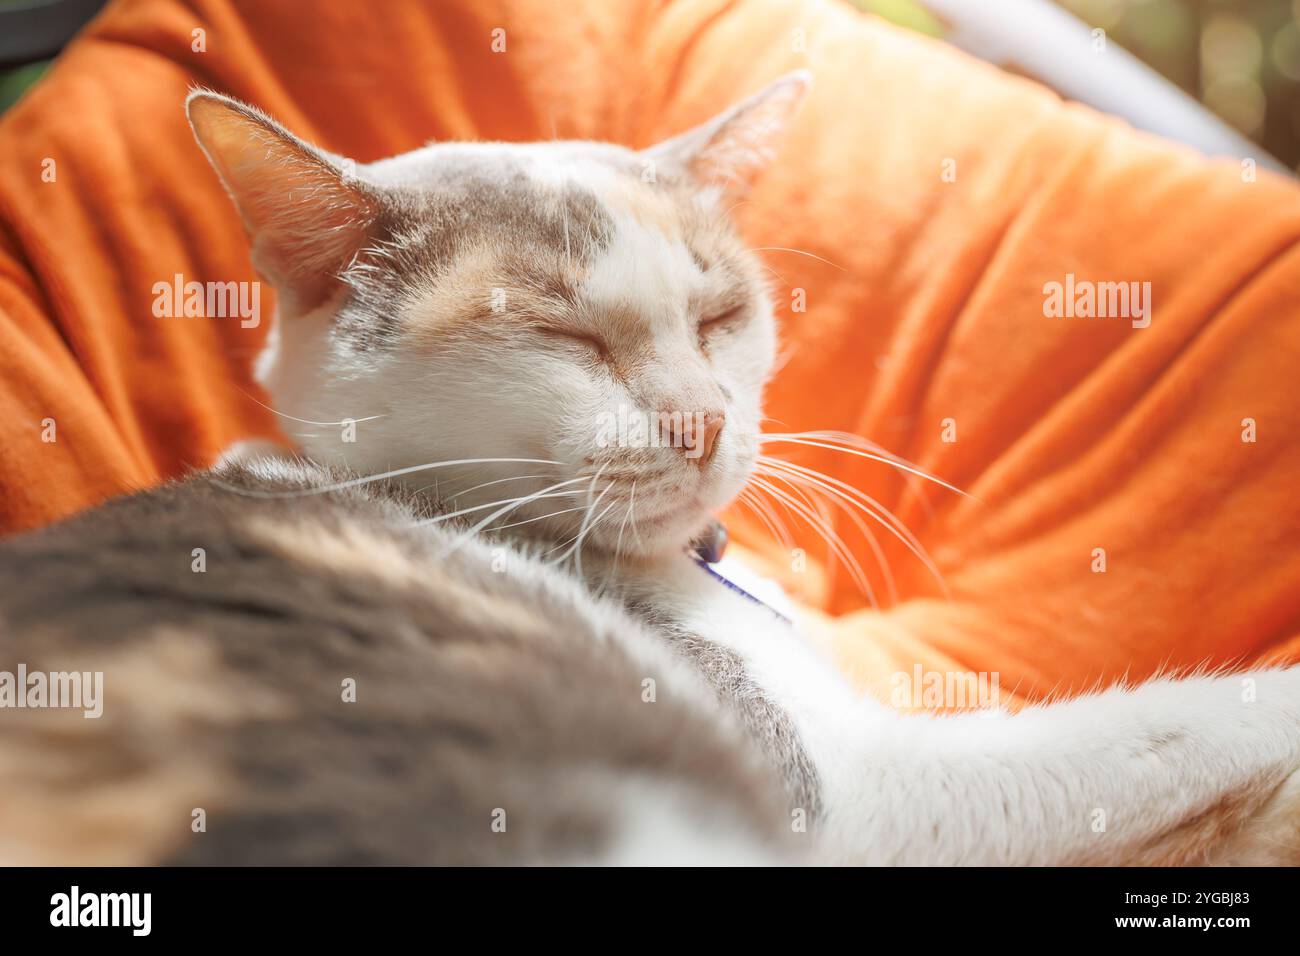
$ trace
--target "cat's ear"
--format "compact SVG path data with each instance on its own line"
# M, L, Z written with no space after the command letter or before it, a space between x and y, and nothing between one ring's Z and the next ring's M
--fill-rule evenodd
M801 70L783 76L752 96L732 106L710 120L686 132L644 151L642 155L651 162L686 172L700 185L730 192L745 186L753 175L763 168L774 156L776 139L793 117L811 85L812 77L809 72Z
M337 276L369 241L379 212L375 191L348 174L341 162L300 139L258 110L223 95L197 90L187 98L186 111L196 137L235 202L251 240L254 266L276 285L281 294L292 295L296 309L305 310L322 303L337 287Z

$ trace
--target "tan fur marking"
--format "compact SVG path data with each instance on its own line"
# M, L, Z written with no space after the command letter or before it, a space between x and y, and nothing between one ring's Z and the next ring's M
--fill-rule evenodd
M614 211L626 214L643 227L658 231L670 241L682 241L683 231L681 197L665 191L656 191L629 177L618 177L618 185L609 189L602 197Z
M1300 866L1300 772L1292 774L1243 820L1222 839L1210 848L1204 862L1210 865L1257 866Z
M284 713L284 705L264 688L241 684L236 694L210 643L180 631L162 630L117 654L85 656L81 661L60 659L61 666L103 671L104 712L100 719L86 719L79 710L6 710L0 731L0 839L0 865L143 865L160 862L187 839L203 837L191 832L192 811L201 806L210 816L228 802L231 788L218 754L195 731L195 725L223 726Z
M532 266L537 274L554 277L552 288L527 288L516 279L503 279L501 252L485 244L457 258L453 266L435 284L422 287L407 312L404 323L410 330L410 342L418 348L447 344L449 334L480 334L483 322L498 318L515 322L525 315L560 323L571 307L561 299L561 290L575 288L581 284L586 269L566 262L562 252L540 249L533 255Z
M448 575L433 562L416 560L391 539L368 533L357 525L345 523L337 527L326 527L319 524L290 524L258 517L246 522L245 529L270 550L319 572L371 578L388 586L436 593L445 601L450 612L477 625L492 624L519 635L541 634L538 620L523 607L503 602L462 580Z
M1259 808L1263 794L1257 786L1246 790L1225 794L1212 806L1153 839L1143 846L1127 864L1150 866L1181 866L1203 864L1215 847L1221 846L1236 834L1245 821Z

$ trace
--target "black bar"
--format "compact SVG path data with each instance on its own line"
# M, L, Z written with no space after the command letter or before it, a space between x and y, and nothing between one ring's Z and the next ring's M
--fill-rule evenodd
M871 948L901 933L925 951L937 940L1023 942L1030 931L1049 946L1096 938L1181 941L1199 935L1225 945L1295 929L1295 872L1284 870L1236 869L800 870L682 871L355 869L15 869L0 872L0 914L7 944L23 940L121 943L144 938L172 942L278 941L338 943L404 937L438 945L452 940L429 933L455 929L473 932L475 942L495 941L507 931L526 932L534 942L633 939L689 939L659 935L669 929L694 926L705 936L764 938L776 928L798 934L833 932ZM119 926L52 926L62 895L70 902L74 885L84 914L101 911L98 894L150 893L148 935L136 937L129 915L143 927L143 895L136 910L122 909Z

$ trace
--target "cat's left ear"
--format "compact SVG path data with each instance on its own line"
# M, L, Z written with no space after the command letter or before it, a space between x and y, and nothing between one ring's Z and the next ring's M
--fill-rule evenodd
M752 96L734 105L707 122L644 151L642 155L646 160L670 169L684 171L703 187L715 187L724 192L732 192L747 185L751 177L772 160L777 139L796 113L811 85L812 77L808 71L801 70L783 76Z
M305 311L325 301L338 287L338 276L371 239L380 213L378 193L349 173L347 163L300 139L259 110L223 95L201 90L190 94L185 107L196 137L235 202L251 241L254 266L292 300L297 311Z

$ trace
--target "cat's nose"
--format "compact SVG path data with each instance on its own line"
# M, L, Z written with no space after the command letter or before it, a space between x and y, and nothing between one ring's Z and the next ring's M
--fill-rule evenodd
M682 450L686 457L703 465L710 461L716 448L718 439L725 424L725 412L720 411L705 413L701 415L683 415L665 416L664 420L671 446Z
M701 435L697 436L700 453L699 461L701 465L706 464L712 457L718 439L725 423L725 414L720 412L707 418Z

